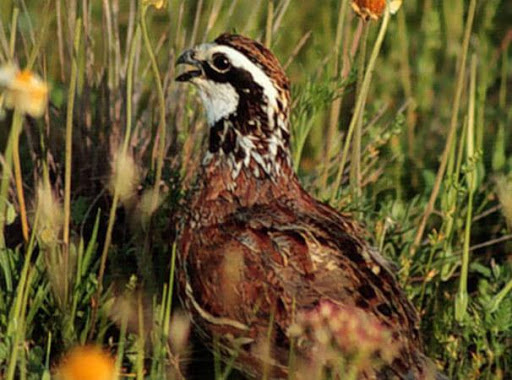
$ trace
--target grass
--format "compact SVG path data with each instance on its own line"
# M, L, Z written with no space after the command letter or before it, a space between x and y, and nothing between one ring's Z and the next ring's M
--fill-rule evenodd
M67 350L76 345L94 341L117 355L116 366L122 368L123 378L182 378L178 363L189 363L189 373L199 373L204 364L192 360L188 326L173 298L175 248L173 242L176 207L192 183L207 129L195 93L174 83L176 57L183 49L227 31L236 31L264 41L286 65L293 84L293 158L304 186L322 200L353 215L366 225L372 243L400 266L398 277L421 314L421 324L427 353L450 378L506 379L512 372L512 268L510 259L512 232L512 146L510 105L512 12L506 1L454 0L450 2L407 0L397 14L365 24L354 15L348 0L322 2L274 1L170 0L160 10L143 1L116 2L7 0L0 3L0 67L11 62L40 74L50 85L50 105L42 117L34 118L0 107L0 338L0 379L48 379ZM211 379L236 379L231 363L222 364L214 354Z

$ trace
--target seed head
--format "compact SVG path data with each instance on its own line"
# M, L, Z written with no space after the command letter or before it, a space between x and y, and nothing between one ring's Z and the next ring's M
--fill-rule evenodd
M139 169L135 162L134 158L131 154L120 149L114 155L112 163L112 171L109 186L110 190L113 194L116 190L121 203L126 204L136 193L139 182Z
M52 246L57 243L63 226L63 212L62 207L54 193L48 181L40 181L36 187L36 207L39 211L38 223L36 227L37 236L40 242L41 243L46 246Z

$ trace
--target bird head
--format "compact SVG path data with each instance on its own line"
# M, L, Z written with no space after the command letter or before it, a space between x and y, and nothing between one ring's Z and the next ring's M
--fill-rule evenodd
M257 41L236 34L223 34L212 42L201 44L182 53L177 60L178 65L186 65L192 69L187 69L175 80L193 84L197 89L205 109L210 132L209 150L210 156L216 155L229 162L233 167L233 175L237 176L242 168L250 166L257 175L262 171L272 176L283 160L289 163L289 128L288 123L290 96L289 81L279 62L272 52Z

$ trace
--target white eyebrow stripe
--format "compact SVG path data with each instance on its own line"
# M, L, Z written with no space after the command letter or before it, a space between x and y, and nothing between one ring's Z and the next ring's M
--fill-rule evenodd
M265 72L261 68L251 61L243 54L237 50L231 47L223 45L219 45L212 43L208 43L198 46L195 51L199 52L199 59L209 60L214 53L222 53L226 55L230 61L231 65L235 67L240 68L250 73L257 84L261 86L270 106L276 106L277 104L278 93L273 83Z

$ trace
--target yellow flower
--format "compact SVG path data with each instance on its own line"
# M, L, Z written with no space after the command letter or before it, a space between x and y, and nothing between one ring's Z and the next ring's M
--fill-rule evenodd
M147 6L153 6L158 10L163 8L165 4L166 1L164 0L143 0L143 4Z
M352 0L352 6L353 10L364 20L372 19L377 20L381 17L386 7L386 0ZM402 5L402 0L389 0L390 14L395 14Z
M80 346L74 348L67 354L57 371L57 379L62 380L112 380L117 379L115 372L115 364L113 358L107 353L97 346Z
M3 94L6 108L17 108L20 112L28 114L34 117L38 117L42 116L46 108L48 101L48 86L39 76L27 70L20 71L18 68L12 65L0 66L0 90L3 90Z

